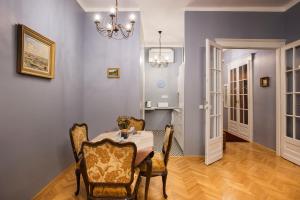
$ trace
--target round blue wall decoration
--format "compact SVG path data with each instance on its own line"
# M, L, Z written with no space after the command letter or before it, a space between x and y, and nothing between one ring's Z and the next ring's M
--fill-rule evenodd
M157 87L160 88L165 88L166 86L166 82L163 80L159 80L157 83Z

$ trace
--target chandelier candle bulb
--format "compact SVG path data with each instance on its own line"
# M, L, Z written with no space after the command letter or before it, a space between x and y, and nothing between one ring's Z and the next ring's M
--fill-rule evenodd
M126 24L126 29L129 33L131 30L131 26L132 28L131 24Z
M94 22L96 23L100 23L101 17L99 14L96 14L94 17Z
M130 22L133 23L135 22L135 18L136 18L134 14L131 14L129 17Z
M109 13L108 16L103 18L96 14L94 17L94 21L96 26L96 30L97 30L99 34L110 39L111 38L118 40L125 39L127 39L132 36L134 31L135 17L133 14L129 16L129 20L130 20L128 24L121 24L118 22L122 20L119 20L119 13L118 0L115 0L115 7L111 8Z
M116 10L113 6L110 10L110 14L114 16L116 12Z
M107 30L111 31L112 29L112 25L108 23L106 27L107 29Z

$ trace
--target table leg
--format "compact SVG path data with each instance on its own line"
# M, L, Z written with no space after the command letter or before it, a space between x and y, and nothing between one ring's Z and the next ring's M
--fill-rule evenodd
M150 183L150 179L152 174L152 158L150 157L148 157L147 161L146 159L147 169L146 179L145 188L145 192L144 197L145 195L145 200L147 200L148 196L148 192Z

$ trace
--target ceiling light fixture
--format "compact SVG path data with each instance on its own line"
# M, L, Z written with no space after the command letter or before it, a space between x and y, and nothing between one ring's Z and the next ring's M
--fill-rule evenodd
M162 56L161 38L162 31L158 31L159 35L159 44L158 55L155 55L153 60L152 58L151 61L150 61L153 66L161 67L162 66L167 67L169 63L169 58L170 60L169 56L165 55L166 56Z
M97 30L102 36L119 40L123 39L127 39L131 36L133 35L135 20L135 15L133 14L132 13L129 17L129 23L125 25L121 24L118 23L118 17L119 13L118 4L118 0L116 0L116 6L110 9L110 13L108 19L104 19L102 20L100 15L96 14L94 17L94 21L96 25Z

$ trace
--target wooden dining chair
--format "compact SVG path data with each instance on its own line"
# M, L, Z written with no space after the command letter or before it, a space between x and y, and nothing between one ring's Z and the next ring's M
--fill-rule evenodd
M80 168L80 162L82 158L81 151L82 143L89 140L88 137L88 128L87 124L84 123L80 124L75 123L69 131L72 148L73 153L76 163L75 173L76 177L77 187L75 193L75 195L78 195L80 190L80 173L81 175Z
M145 120L141 119L137 119L133 117L130 117L129 122L130 122L129 124L129 128L132 127L134 127L136 131L143 131L145 128Z
M166 185L167 177L168 173L167 166L169 160L169 156L172 144L174 130L172 125L166 125L165 130L164 140L163 143L162 152L155 152L153 157L152 160L152 177L161 176L162 176L163 188L163 192L164 198L167 198L168 196L166 192ZM147 176L147 167L146 163L143 163L140 168L141 168L141 176Z
M140 169L134 166L137 152L137 148L135 144L131 142L123 143L118 143L108 139L104 139L96 143L84 142L82 147L83 159L81 166L82 173L86 188L87 196L87 200L96 199L137 199L138 187L141 179L140 174Z

